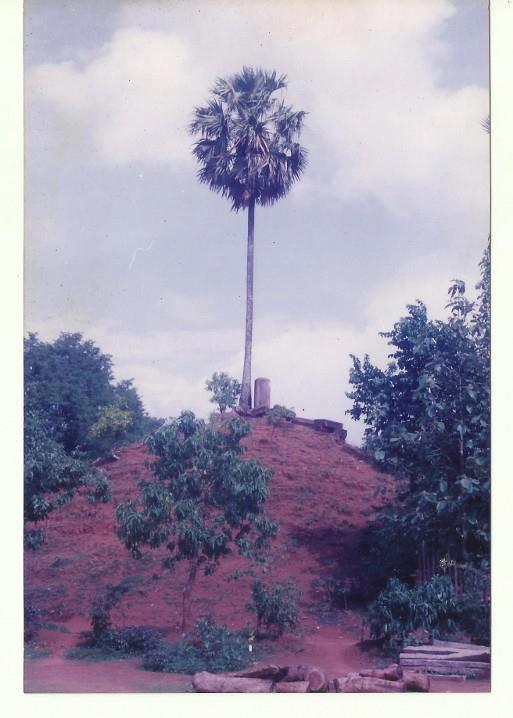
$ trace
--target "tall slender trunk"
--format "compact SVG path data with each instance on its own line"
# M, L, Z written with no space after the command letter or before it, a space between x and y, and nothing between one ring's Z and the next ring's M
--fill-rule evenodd
M245 348L241 392L239 402L239 406L244 409L251 409L252 405L251 388L251 370L252 348L253 318L253 287L254 265L254 221L255 201L253 197L249 200L248 211L247 263L246 292L246 313L245 336Z
M186 634L190 626L192 589L195 581L198 567L198 563L197 559L192 559L188 578L182 593L182 634Z

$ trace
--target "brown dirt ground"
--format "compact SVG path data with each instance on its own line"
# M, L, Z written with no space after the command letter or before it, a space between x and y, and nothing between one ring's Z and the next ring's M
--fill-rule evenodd
M136 590L127 595L111 615L116 625L148 625L162 627L169 639L179 636L180 600L186 566L170 574L160 565L166 550L147 551L140 561L131 557L116 536L115 507L136 494L139 480L150 477L146 463L150 457L143 445L133 445L124 450L119 461L105 465L111 483L112 501L105 505L89 504L83 496L54 513L46 524L46 542L38 551L27 553L25 560L25 587L27 599L38 606L48 627L39 633L38 646L50 654L42 658L27 658L25 665L25 692L179 692L189 690L189 676L151 673L138 669L138 659L97 663L66 660L65 650L76 645L80 631L89 629L88 614L92 600L106 585L130 576L139 582ZM360 532L376 508L393 495L392 479L369 466L359 451L330 435L316 432L307 427L292 424L272 429L264 419L252 419L252 434L247 438L248 454L274 470L268 507L269 514L280 522L280 533L274 544L267 581L295 580L301 592L301 635L281 637L271 660L278 663L316 663L335 675L377 664L378 658L363 652L358 645L361 634L361 618L356 612L330 612L324 580L341 568L350 572L357 559L357 544ZM234 571L248 566L235 555L226 560L211 577L199 576L194 590L193 617L209 614L232 629L239 629L253 618L245 606L250 599L251 577L229 580ZM437 691L489 691L489 681L468 681L463 684L438 685Z

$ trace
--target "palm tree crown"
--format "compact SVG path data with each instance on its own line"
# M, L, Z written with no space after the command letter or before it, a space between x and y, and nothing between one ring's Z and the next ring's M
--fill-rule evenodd
M213 96L206 106L196 108L190 128L192 135L201 135L194 145L193 152L200 165L198 178L213 190L229 198L235 211L247 207L250 199L261 205L270 205L286 195L294 182L300 178L306 163L306 151L297 141L306 112L295 112L278 97L272 95L286 87L286 76L277 77L276 72L268 72L258 68L244 67L242 72L227 79L218 79L212 91Z

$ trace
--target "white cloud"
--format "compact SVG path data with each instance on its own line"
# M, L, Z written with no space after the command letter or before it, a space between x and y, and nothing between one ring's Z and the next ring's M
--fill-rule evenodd
M84 133L89 133L94 148L100 159L111 165L122 165L134 162L166 163L171 164L189 161L189 148L191 141L186 137L190 110L197 96L197 90L192 79L195 73L186 44L177 35L167 32L141 30L135 27L118 29L108 44L100 48L95 57L83 66L75 61L39 65L30 72L28 79L28 97L49 102L61 113L80 125Z
M442 25L456 10L450 0L388 0L333 2L326 0L315 2L225 2L127 3L120 13L118 31L86 64L77 61L42 65L29 72L29 96L52 103L61 113L72 118L88 133L100 158L111 165L141 162L179 166L190 159L191 140L186 131L193 106L204 101L215 76L236 71L245 63L275 67L290 76L290 101L308 110L310 154L318 192L329 190L348 200L369 196L383 203L391 212L401 215L416 210L445 213L466 210L487 218L488 141L479 124L488 111L488 92L475 86L449 91L438 86L439 62L447 49L436 36ZM324 177L316 176L316 168L323 164Z
M406 314L406 305L420 298L427 304L429 317L444 318L448 284L452 271L450 263L436 276L435 268L440 265L440 258L434 255L421 258L414 264L398 268L397 275L367 294L363 322L357 325L347 317L338 322L289 320L285 317L258 317L255 325L253 359L253 377L266 376L272 381L272 402L295 408L297 414L310 418L327 418L342 421L348 430L348 441L357 445L360 441L364 427L344 414L351 405L345 394L351 388L348 382L352 354L362 357L366 352L374 363L385 367L389 346L379 333L391 329L395 321ZM223 370L240 378L243 359L242 332L234 329L189 327L180 329L172 320L168 331L150 331L144 336L114 327L106 321L88 322L74 315L68 319L61 317L39 323L38 330L43 339L52 340L61 331L80 331L113 357L117 379L133 378L148 410L156 416L174 416L187 408L206 418L213 408L204 387L205 379L215 371ZM472 299L477 273L474 268L471 273L459 275L468 282L469 295ZM187 296L180 300L189 305Z
M136 162L193 172L187 123L193 106L205 100L214 77L237 71L244 64L262 65L289 74L289 99L295 106L309 110L305 139L312 163L295 194L299 202L311 197L318 217L326 193L348 202L371 199L382 203L395 219L409 216L439 218L440 236L448 238L444 256L424 256L404 267L394 267L392 278L364 292L360 314L337 323L255 318L254 376L267 374L272 380L274 402L294 407L306 416L333 418L351 424L344 416L350 353L369 353L374 361L383 362L387 352L386 340L377 337L404 313L406 304L420 297L435 316L443 316L448 282L455 276L475 276L475 256L465 250L483 245L488 223L488 139L479 124L488 111L487 91L474 86L449 91L439 84L440 63L448 49L438 39L440 28L456 11L450 0L332 0L274 0L160 3L148 1L125 4L110 42L85 57L78 54L65 62L39 65L26 73L31 125L35 117L44 116L44 137L57 145L59 161L70 160L65 147L75 147L74 162L96 161L100 167L122 167ZM206 416L210 407L203 380L219 369L240 376L242 331L224 330L205 303L174 292L164 295L170 330L139 334L77 316L39 323L37 328L46 339L63 330L83 331L114 357L118 378L133 377L151 413L171 416L187 406ZM362 429L351 426L349 440L358 442Z

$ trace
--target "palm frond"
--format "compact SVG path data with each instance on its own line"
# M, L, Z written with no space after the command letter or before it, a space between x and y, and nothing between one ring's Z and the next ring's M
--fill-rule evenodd
M300 179L307 162L307 154L298 141L306 113L302 111L295 112L291 107L284 104L283 99L275 94L287 86L286 75L277 76L276 72L244 66L241 72L226 79L218 78L212 91L212 97L205 106L195 108L190 128L191 134L200 136L193 148L193 153L200 165L198 176L199 180L231 200L233 209L237 211L247 205L248 197L253 197L257 203L264 205L272 204L287 194L293 183Z

